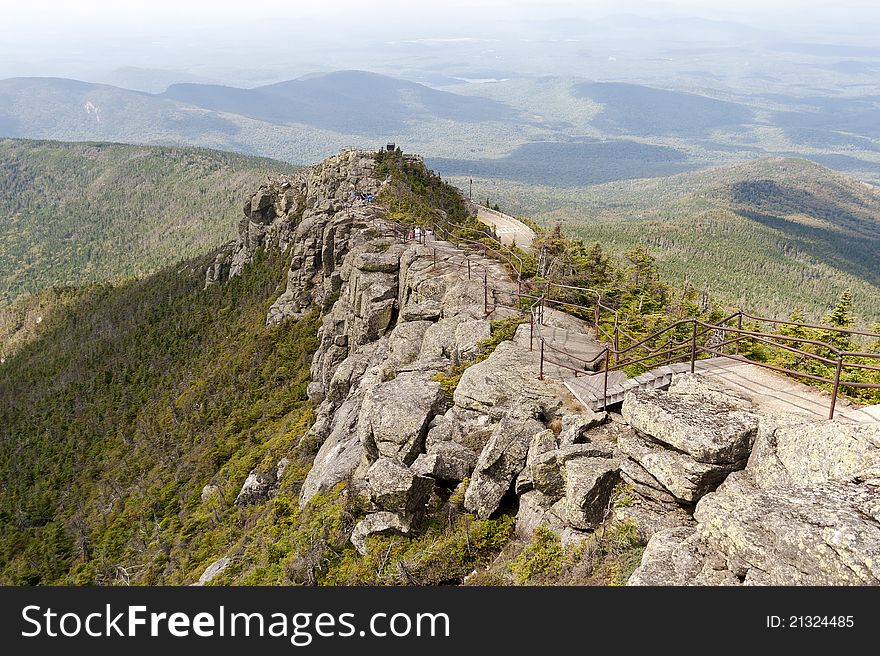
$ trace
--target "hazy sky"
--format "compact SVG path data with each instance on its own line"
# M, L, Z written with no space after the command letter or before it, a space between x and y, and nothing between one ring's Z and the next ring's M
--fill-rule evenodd
M286 70L302 72L317 68L353 67L381 50L382 44L421 39L483 38L509 42L534 35L547 40L557 28L562 39L574 26L607 16L629 13L672 21L688 15L718 20L732 21L775 32L792 41L842 42L873 46L880 26L876 0L841 0L831 3L814 0L665 0L657 3L644 0L585 1L559 0L439 0L430 3L406 0L15 0L0 0L0 78L18 75L56 75L88 79L122 66L173 69L214 78L225 70L239 72L232 79L259 78L259 70ZM674 27L657 30L657 39L669 37Z

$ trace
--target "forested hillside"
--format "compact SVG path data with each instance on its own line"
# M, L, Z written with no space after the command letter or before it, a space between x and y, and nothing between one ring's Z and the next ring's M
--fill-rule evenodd
M149 273L171 263L206 252L233 237L242 198L271 172L291 170L291 166L269 160L207 150L134 146L100 143L67 143L0 139L0 305L23 294L59 285L74 285L117 280Z
M304 394L316 330L313 317L274 328L263 327L268 300L273 297L285 263L275 256L260 258L232 283L203 290L206 257L169 268L144 280L113 287L102 285L83 292L65 311L48 318L39 338L0 367L0 525L0 579L5 583L45 583L182 582L209 562L255 514L231 505L248 471L265 457L273 462L290 450L307 426L311 410ZM209 481L218 485L216 494L202 501L201 490Z
M599 242L611 252L621 253L642 244L655 256L663 276L679 284L686 282L712 293L727 304L783 316L800 307L812 319L820 319L847 288L852 290L861 320L867 324L880 320L880 193L871 186L808 161L796 159L762 159L744 165L650 180L622 181L601 185L564 190L494 181L486 185L493 200L510 213L525 213L546 224L561 223L568 233L589 242ZM474 181L474 194L485 191Z

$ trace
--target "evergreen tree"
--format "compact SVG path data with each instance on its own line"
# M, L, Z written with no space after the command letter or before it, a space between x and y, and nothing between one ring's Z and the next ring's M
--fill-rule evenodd
M830 325L842 328L848 328L854 325L855 321L854 312L854 304L851 290L848 289L843 292L834 308L825 316L824 321ZM824 341L837 348L843 350L850 350L852 347L852 340L850 335L846 333L829 330L830 331L823 331L822 337Z

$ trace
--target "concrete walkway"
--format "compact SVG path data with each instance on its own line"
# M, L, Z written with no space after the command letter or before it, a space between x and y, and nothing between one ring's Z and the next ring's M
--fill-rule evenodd
M528 250L536 236L535 232L524 223L508 215L480 206L477 217L479 221L494 228L497 235L502 244L508 246L515 243L517 247Z
M773 412L784 412L804 415L820 419L827 419L832 396L828 393L754 364L749 364L726 358L713 358L699 362L701 375L718 382L749 398L760 408ZM835 414L835 418L861 423L873 423L880 422L880 409L876 406L865 408L856 406L845 399L838 398Z

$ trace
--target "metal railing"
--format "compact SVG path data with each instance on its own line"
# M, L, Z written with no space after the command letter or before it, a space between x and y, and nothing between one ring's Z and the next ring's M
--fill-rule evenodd
M452 266L467 269L469 279L482 270L484 297L484 311L487 316L498 307L517 307L498 302L498 295L530 300L530 351L537 339L540 351L538 376L543 380L545 362L573 372L576 377L594 369L603 362L604 390L603 403L607 404L609 373L637 365L647 369L648 363L659 366L689 361L694 373L697 360L703 357L723 357L755 365L792 377L831 387L829 418L833 418L841 389L880 389L880 384L846 379L846 375L858 371L880 371L880 354L842 349L820 340L747 329L743 321L872 338L880 341L880 334L862 330L789 321L756 316L739 310L712 324L696 318L682 319L639 339L624 329L624 322L619 310L604 302L601 291L548 281L534 282L523 279L524 263L517 253L487 233L484 237L489 243L459 236L449 221L438 219L426 222L433 236L453 244L458 248L450 250L429 240L427 226L423 224L419 235L421 243L432 248L434 270ZM547 305L563 311L591 314L594 336L608 345L590 360L554 344L541 331ZM804 362L812 362L834 369L834 377L786 367L741 355L742 345L748 341L797 355ZM488 267L472 259L474 252L504 262L516 276L517 292L490 287ZM595 300L591 306L553 298L553 290L593 296ZM707 339L710 334L722 334L721 342L713 343ZM853 363L853 359L869 360L877 364ZM817 353L799 347L813 346ZM494 301L490 310L489 297Z
M696 361L704 356L722 357L768 369L795 378L799 378L830 387L829 419L833 419L842 388L863 389L880 389L880 383L846 379L846 375L865 371L880 372L880 353L842 349L819 339L765 332L743 326L743 319L792 327L880 339L880 334L867 331L764 318L738 311L714 323L705 322L697 318L679 320L623 348L619 346L620 332L610 335L610 342L598 356L588 359L555 346L542 333L545 299L544 295L531 306L530 350L536 337L540 345L539 378L543 379L545 361L576 372L593 366L600 360L604 361L603 406L607 406L609 373L637 365L645 368L689 361L692 374L696 369ZM833 376L820 371L806 371L747 357L740 353L743 342L750 342L794 354L803 362L817 363L834 371ZM566 356L569 364L548 358L547 351ZM721 341L710 342L709 335L721 335ZM872 364L852 360L870 360ZM735 320L736 326L728 325ZM814 350L805 350L810 345Z

